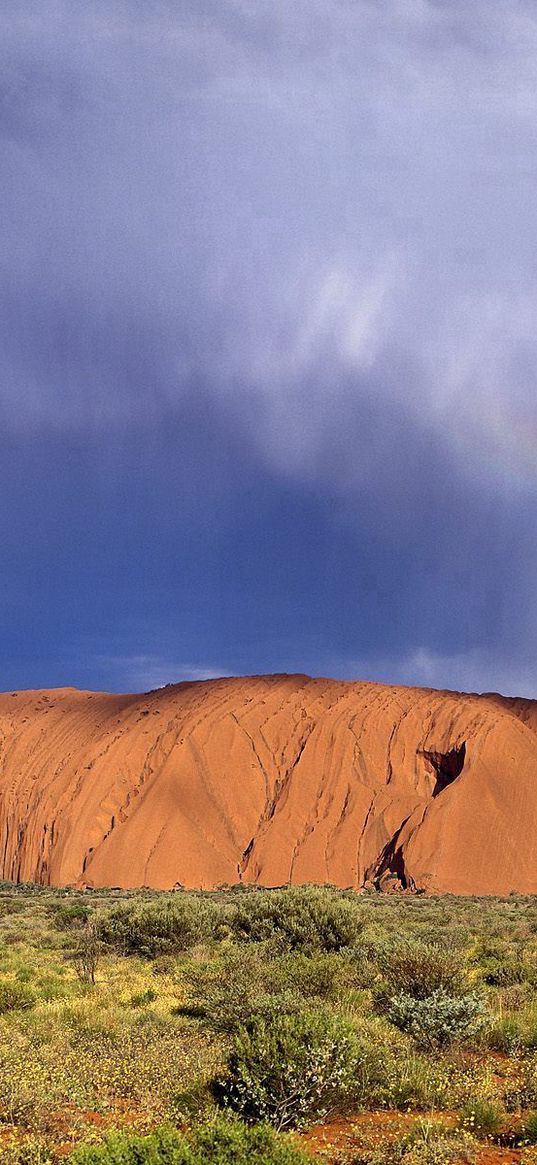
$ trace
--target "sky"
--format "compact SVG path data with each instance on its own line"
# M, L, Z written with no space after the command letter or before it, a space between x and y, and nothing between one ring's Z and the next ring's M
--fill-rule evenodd
M531 0L258 0L4 0L0 6L0 417L0 688L68 686L125 691L211 676L289 671L537 697L537 9Z

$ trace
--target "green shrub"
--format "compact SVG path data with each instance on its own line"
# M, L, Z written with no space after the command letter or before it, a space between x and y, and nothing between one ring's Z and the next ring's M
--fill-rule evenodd
M383 980L381 1000L388 1000L394 995L406 995L421 1001L436 992L442 990L452 996L462 994L468 989L468 980L459 951L453 951L432 943L418 943L404 942L395 946L386 948L378 954L378 961Z
M169 1106L169 1111L174 1123L182 1127L190 1127L210 1120L215 1117L216 1109L215 1099L211 1085L206 1079L198 1077L189 1082L187 1086L175 1094L171 1099Z
M285 1136L266 1126L250 1128L238 1122L221 1118L194 1130L188 1136L171 1129L158 1129L146 1137L124 1132L110 1134L101 1146L81 1146L75 1150L70 1159L73 1165L307 1165L311 1158L306 1156Z
M5 1014L12 1011L26 1010L34 1006L36 1001L35 996L31 989L23 981L3 980L0 983L0 1014Z
M54 903L52 910L55 924L58 929L67 931L81 927L87 922L90 915L90 907L83 903Z
M176 1009L177 1013L195 1016L217 1031L235 1031L239 1026L247 1024L254 1015L269 1017L275 1014L295 1014L308 1008L312 1001L319 1002L336 997L339 990L353 981L353 966L346 966L341 956L322 954L308 956L294 951L272 959L267 959L265 951L254 945L249 949L233 948L206 962L191 963L182 968L182 984L186 989L184 1002Z
M158 998L157 993L153 988L149 987L143 991L133 994L130 1000L130 1006L134 1008L143 1007L153 1002Z
M193 1165L311 1165L311 1156L306 1156L285 1134L277 1133L270 1126L264 1125L250 1128L238 1122L226 1121L220 1119L201 1128L194 1136L194 1154Z
M480 1098L476 1098L463 1106L460 1113L462 1126L468 1130L471 1134L480 1138L493 1138L500 1133L505 1122L505 1113L501 1106L496 1102Z
M268 1121L278 1129L304 1126L312 1119L320 1119L336 1108L351 1091L356 1073L357 1047L353 1029L346 1021L317 1012L267 1019L256 1017L237 1033L227 1064L227 1073L215 1083L215 1094L218 1101L232 1109L248 1121Z
M215 904L191 895L178 894L172 898L141 904L122 904L98 917L98 933L101 941L124 955L138 955L151 958L185 951L200 942L212 938L217 931L220 920L220 912Z
M484 1027L485 1017L485 1009L482 999L475 993L452 997L444 988L439 988L425 998L417 998L409 994L401 993L392 998L386 1017L398 1028L409 1033L420 1047L432 1049L447 1046L454 1042L464 1040L476 1035Z
M256 891L246 894L237 901L228 913L227 920L234 936L239 941L256 942L275 940L284 948L310 953L315 951L334 952L353 945L357 940L363 927L361 912L358 902L321 887L291 887L285 890L269 891Z
M384 1071L378 1082L377 1095L371 1088L371 1073L363 1103L368 1106L375 1104L404 1111L411 1109L424 1111L443 1106L446 1098L446 1086L445 1077L432 1059L416 1053L410 1054L405 1047L390 1054L385 1051L379 1059Z
M526 982L531 972L522 960L513 958L497 959L490 959L485 961L481 971L484 982L491 986L506 987Z
M523 1131L525 1140L533 1145L537 1144L537 1111L529 1112L525 1118Z
M304 999L330 1000L335 998L345 991L358 986L359 981L354 960L343 952L336 953L314 952L309 954L298 951L291 951L271 960L268 969L272 991L276 993L289 989L298 992Z
M525 1050L533 1052L537 1051L537 1024L534 1018L533 1021L529 1023L521 1025L522 1031L523 1046Z
M487 1034L487 1044L489 1048L511 1055L520 1049L523 1043L523 1038L519 1021L515 1016L505 1016L494 1020Z

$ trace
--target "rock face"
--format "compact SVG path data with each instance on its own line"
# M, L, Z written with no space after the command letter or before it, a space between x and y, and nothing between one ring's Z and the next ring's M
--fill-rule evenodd
M462 894L537 893L537 702L321 679L298 675L242 678L180 684L143 695L108 695L65 689L0 695L0 875L5 879L92 886L210 887L242 881L274 886L294 882L329 882L342 887L421 890Z

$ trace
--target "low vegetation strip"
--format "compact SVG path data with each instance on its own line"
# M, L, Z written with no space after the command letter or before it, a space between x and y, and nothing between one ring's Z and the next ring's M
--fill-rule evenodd
M242 1165L296 1165L312 1159L361 1165L447 1165L458 1160L492 1165L493 1159L537 1165L537 898L471 899L362 895L314 886L271 890L228 888L212 893L84 892L5 884L0 887L0 1165L49 1165L73 1157L73 1165ZM343 1142L328 1134L340 1121L346 1130ZM375 1133L363 1137L370 1116Z

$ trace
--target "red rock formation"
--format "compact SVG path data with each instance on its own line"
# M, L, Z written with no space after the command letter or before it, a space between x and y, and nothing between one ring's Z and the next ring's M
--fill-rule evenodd
M537 702L294 676L247 677L183 684L141 695L108 695L65 689L0 695L0 873L6 879L95 886L209 887L241 880L271 886L294 882L329 882L344 887L373 886L471 894L537 893Z

